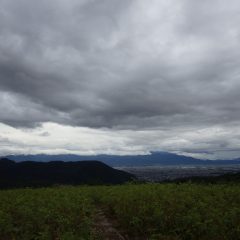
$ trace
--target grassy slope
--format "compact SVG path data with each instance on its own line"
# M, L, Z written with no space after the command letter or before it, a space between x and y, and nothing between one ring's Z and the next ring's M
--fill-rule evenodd
M31 239L97 239L93 236L92 228L94 213L96 207L100 207L105 210L110 219L117 219L120 229L124 230L130 237L130 239L174 239L219 239L240 239L240 184L220 184L210 185L183 183L185 184L153 184L110 186L84 187L58 187L54 188L30 189L0 191L0 239L22 239L26 240Z
M15 190L1 191L0 194L0 239L15 239L19 240L42 239L64 239L68 240L75 239L90 239L90 229L93 210L92 199L88 199L81 188L65 187L57 188Z

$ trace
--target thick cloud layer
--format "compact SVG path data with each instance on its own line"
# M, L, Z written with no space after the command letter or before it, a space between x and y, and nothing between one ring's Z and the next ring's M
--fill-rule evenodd
M172 135L180 133L176 129L197 129L212 128L231 129L231 126L239 123L240 113L240 27L240 3L236 0L229 2L222 0L202 1L182 0L184 1L144 0L68 0L37 1L25 0L0 0L0 122L15 127L34 127L46 122L53 122L74 127L109 128L113 133L117 129L150 131L154 128ZM185 148L186 152L195 152L190 149ZM226 143L223 148L228 149Z

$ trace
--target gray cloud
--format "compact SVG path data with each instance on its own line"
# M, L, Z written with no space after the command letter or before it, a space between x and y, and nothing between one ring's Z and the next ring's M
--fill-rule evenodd
M240 112L239 106L240 76L240 29L240 3L234 0L230 4L220 0L194 2L189 0L180 1L172 0L167 2L155 0L147 1L142 0L130 1L105 0L101 1L92 0L68 1L59 0L34 2L29 0L0 0L0 122L16 127L34 127L45 122L55 122L60 124L84 127L138 130L157 128L178 134L172 129L190 127L195 129L219 125L228 127L239 122ZM184 149L189 152L198 150Z

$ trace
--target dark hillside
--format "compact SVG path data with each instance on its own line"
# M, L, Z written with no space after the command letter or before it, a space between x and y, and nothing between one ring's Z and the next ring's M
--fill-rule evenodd
M57 161L47 162L35 162L29 161L17 163L13 161L6 159L0 159L0 188L7 188L30 187L39 187L55 185L60 184L74 185L83 184L120 184L129 181L134 178L134 176L126 172L114 169L101 162L97 161L90 161L68 162Z
M230 173L224 174L217 176L196 176L179 179L177 179L170 181L165 181L163 182L168 182L183 183L188 182L204 184L227 184L231 183L235 184L240 183L240 172L236 173Z

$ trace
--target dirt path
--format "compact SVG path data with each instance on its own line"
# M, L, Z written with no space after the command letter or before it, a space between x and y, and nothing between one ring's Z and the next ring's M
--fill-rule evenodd
M101 236L100 239L105 240L127 240L127 239L123 237L115 227L114 227L112 222L107 218L102 209L98 208L100 209L97 209L95 217L94 232L97 234L95 235Z

